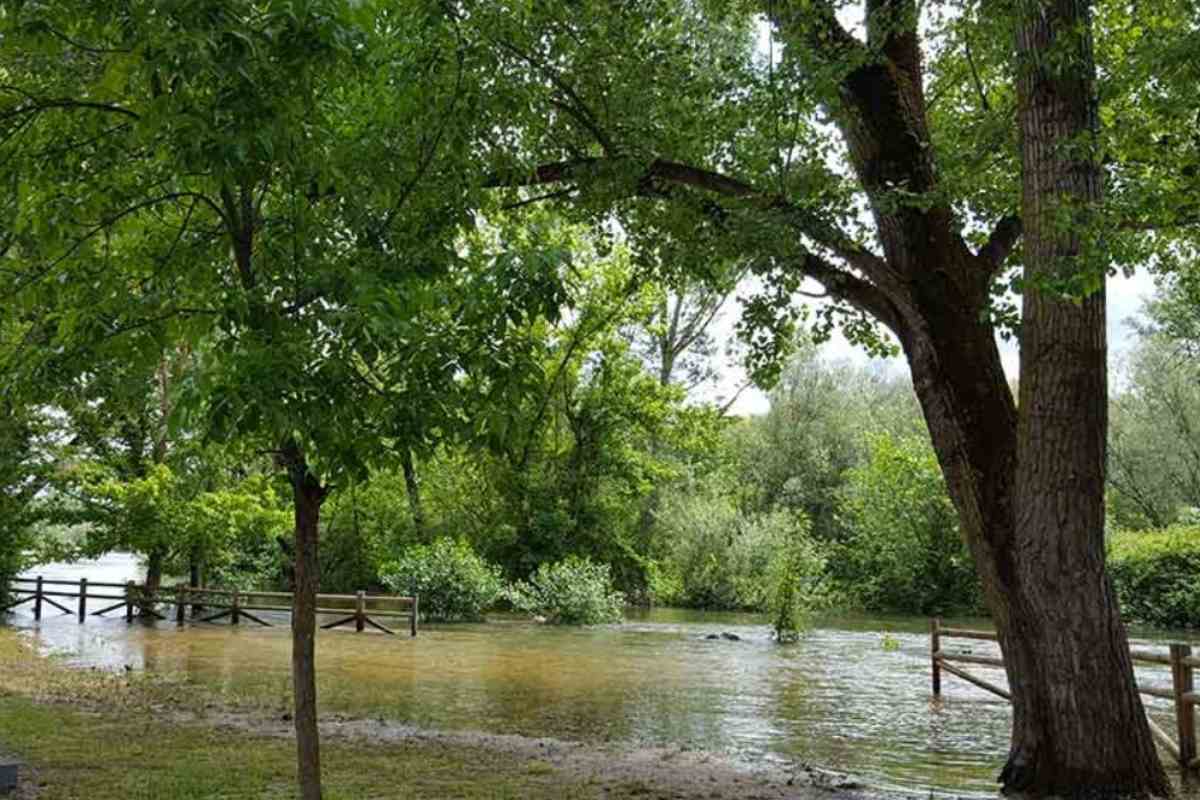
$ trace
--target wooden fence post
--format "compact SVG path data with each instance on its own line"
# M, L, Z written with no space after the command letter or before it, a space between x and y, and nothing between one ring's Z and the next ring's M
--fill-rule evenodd
M133 613L135 586L135 582L131 580L126 582L126 588L125 592L126 596L126 622L131 623L133 619Z
M410 629L412 637L416 637L418 632L419 597L419 595L414 594L412 598L411 607L411 622Z
M362 589L356 592L356 607L355 616L356 632L363 632L365 627L365 593Z
M176 584L176 620L177 624L183 624L185 620L186 594L185 586L182 582Z
M234 589L232 597L231 620L231 624L236 625L240 624L240 593L238 589Z
M938 654L940 650L940 619L935 617L931 620L930 627L931 678L932 684L932 692L935 697L940 697L941 691L941 669Z
M39 575L36 580L34 607L34 616L35 620L41 620L42 608L43 577Z
M77 616L80 623L84 622L86 615L87 585L88 582L86 577L80 578L79 588Z
M1190 702L1194 686L1193 667L1186 661L1191 655L1191 647L1186 644L1170 644L1171 670L1178 738L1180 763L1186 770L1197 755L1194 705Z

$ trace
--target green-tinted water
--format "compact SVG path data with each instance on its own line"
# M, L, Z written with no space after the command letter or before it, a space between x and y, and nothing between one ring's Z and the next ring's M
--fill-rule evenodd
M825 619L797 646L774 645L763 620L752 615L714 614L664 609L637 615L623 625L584 629L559 628L499 620L485 625L426 626L417 639L340 631L322 632L318 639L319 698L324 711L397 720L421 726L585 740L680 745L726 753L735 758L800 761L853 773L874 786L990 795L1006 750L1010 715L1007 703L946 675L941 702L931 700L926 619L846 617ZM10 617L10 623L28 626L41 644L77 663L181 673L221 691L277 698L283 706L290 691L290 641L286 617L272 617L278 627L156 624L127 626L122 619L77 624L72 616L47 617L37 626L27 615ZM73 570L94 580L124 578L119 560ZM1165 701L1151 701L1164 727L1173 728ZM1170 683L1165 670L1145 670L1143 682ZM979 655L997 652L989 642L962 642ZM1003 671L979 668L980 675L1003 684ZM732 632L742 641L708 640L706 634ZM884 631L894 643L884 647Z

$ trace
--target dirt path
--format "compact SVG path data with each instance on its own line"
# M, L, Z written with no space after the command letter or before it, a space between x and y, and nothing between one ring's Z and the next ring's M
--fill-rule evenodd
M573 782L621 790L622 796L631 794L654 798L705 798L717 800L884 800L884 794L866 788L849 776L805 765L789 767L773 764L756 767L740 765L719 754L680 748L633 748L626 745L578 743L554 739L474 732L441 732L424 730L385 720L366 720L333 715L321 718L322 737L354 740L377 746L417 745L434 748L483 748L529 764L533 770L541 766ZM223 712L202 717L183 715L193 722L202 720L215 726L258 735L292 737L292 725L288 715L273 719L251 714ZM888 798L902 797L890 792Z

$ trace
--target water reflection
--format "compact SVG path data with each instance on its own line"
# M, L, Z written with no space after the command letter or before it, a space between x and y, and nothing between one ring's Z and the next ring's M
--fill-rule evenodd
M503 620L484 625L428 626L417 639L340 631L323 632L318 639L319 693L323 709L446 729L465 729L584 740L679 745L726 752L738 758L797 760L854 773L876 786L994 795L994 779L1007 748L1010 718L1007 703L950 676L944 676L942 701L931 700L926 619L847 617L826 620L796 647L774 646L761 619L754 616L654 610L617 627L562 629ZM290 642L285 615L263 615L277 627L156 623L127 626L123 619L90 618L82 627L70 616L47 616L37 625L26 613L9 617L10 623L30 629L44 647L61 653L74 664L141 668L187 675L224 693L255 695L285 705L290 692ZM139 577L129 558L41 573L113 581ZM1146 683L1170 684L1166 670L1147 669L1141 677ZM1170 704L1152 699L1156 716L1170 730ZM704 636L723 631L736 633L742 641L709 641ZM997 652L990 642L967 642L974 652L985 655ZM1003 684L1003 671L979 667L980 675ZM883 630L900 643L897 650L882 647Z

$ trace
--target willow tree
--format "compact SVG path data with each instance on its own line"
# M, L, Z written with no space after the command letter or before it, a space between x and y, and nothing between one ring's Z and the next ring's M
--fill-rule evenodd
M1081 796L1163 793L1167 788L1143 714L1102 552L1105 366L1103 281L1108 271L1178 257L1193 229L1196 185L1178 181L1179 168L1197 155L1193 128L1195 21L1181 2L1142 13L1117 3L1099 8L1095 52L1089 3L1054 0L949 7L910 0L717 2L660 0L634 6L586 2L583 9L504 4L503 13L472 12L478 37L497 53L496 75L534 111L528 120L498 121L493 184L505 191L595 216L617 215L627 229L690 232L699 255L711 249L750 263L769 289L746 306L754 352L770 358L788 332L784 310L807 279L824 286L823 325L841 321L851 338L875 348L894 340L902 351L996 623L1014 695L1012 747L1000 780L1008 790ZM997 332L1020 335L1023 370L1019 409L1002 369ZM1023 320L1004 291L1025 290ZM1094 58L1100 58L1105 80L1097 87Z

